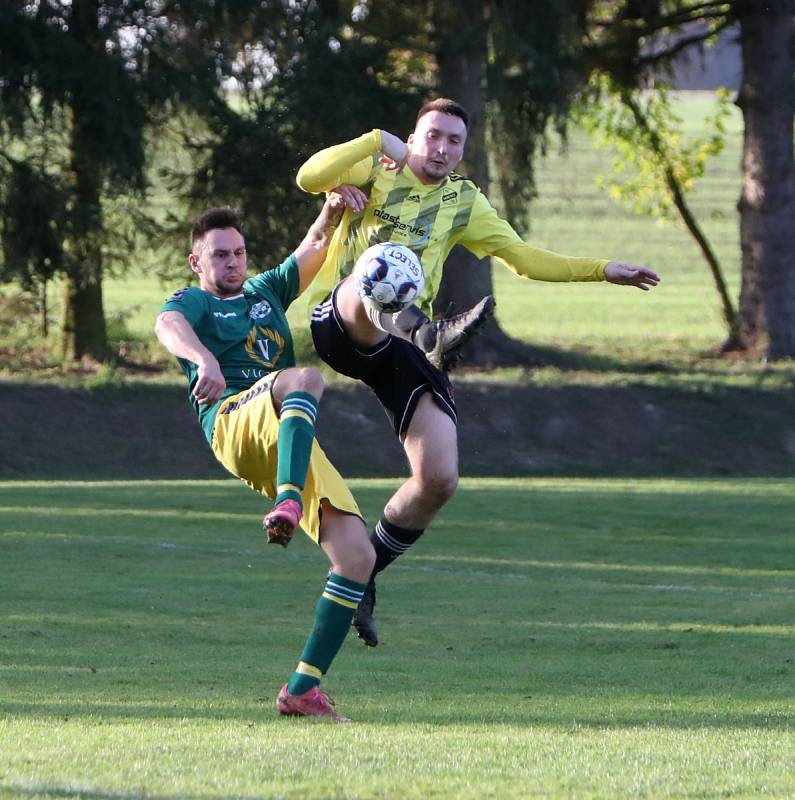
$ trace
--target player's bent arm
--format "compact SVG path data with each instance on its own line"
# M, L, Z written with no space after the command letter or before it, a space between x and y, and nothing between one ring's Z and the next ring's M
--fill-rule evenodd
M339 223L346 205L350 207L365 202L366 198L358 187L346 186L330 192L318 217L310 227L304 239L294 252L299 272L299 295L307 288L322 266L335 230Z
M200 403L218 401L226 388L226 383L216 358L201 342L194 330L184 315L177 311L170 310L161 312L156 319L155 333L159 341L172 355L195 363L198 367L196 384L192 393Z
M382 147L380 130L375 129L353 140L324 149L314 154L301 166L296 177L297 185L306 192L317 194L329 191L339 184L363 185L369 178L372 167L372 156L380 152Z

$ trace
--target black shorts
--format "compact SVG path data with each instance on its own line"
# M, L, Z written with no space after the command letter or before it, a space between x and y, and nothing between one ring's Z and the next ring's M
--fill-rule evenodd
M457 419L452 385L445 374L431 365L423 353L413 344L403 339L389 335L386 340L371 348L357 348L349 337L336 308L336 287L334 292L312 312L311 331L315 348L321 359L339 373L362 381L374 392L387 414L399 439L403 441L419 399L427 392L431 393L436 404L457 424Z

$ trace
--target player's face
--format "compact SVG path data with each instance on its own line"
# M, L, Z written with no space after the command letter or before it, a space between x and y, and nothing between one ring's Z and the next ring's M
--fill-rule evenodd
M247 264L244 237L234 228L212 229L202 238L195 243L194 250L188 258L192 270L198 275L201 289L219 297L227 297L239 294L246 278Z
M458 116L435 110L423 115L418 121L414 132L407 138L410 150L408 164L414 174L424 183L438 183L454 170L463 157L467 131L464 121Z

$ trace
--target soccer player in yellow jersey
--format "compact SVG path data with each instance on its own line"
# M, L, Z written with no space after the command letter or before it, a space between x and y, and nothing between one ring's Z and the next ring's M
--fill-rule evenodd
M405 142L387 131L376 130L314 154L299 170L297 184L307 192L320 193L336 189L346 198L348 207L330 245L326 260L315 281L312 298L319 299L332 288L331 294L313 311L312 334L318 354L337 371L365 382L381 401L407 454L412 476L391 497L370 538L376 550L375 571L352 623L365 643L374 646L378 640L372 613L375 602L375 575L408 550L456 488L458 477L456 414L451 385L442 369L451 351L455 350L490 313L494 300L486 298L474 309L450 320L430 321L431 305L439 287L444 260L455 244L461 244L479 257L492 256L522 277L551 281L606 281L647 290L659 282L658 274L644 267L600 259L564 256L529 246L497 212L473 182L452 172L463 158L468 126L468 113L453 100L437 99L421 107L414 130ZM418 306L393 315L367 311L349 275L358 256L368 247L382 240L402 244L416 252L423 264L426 280Z

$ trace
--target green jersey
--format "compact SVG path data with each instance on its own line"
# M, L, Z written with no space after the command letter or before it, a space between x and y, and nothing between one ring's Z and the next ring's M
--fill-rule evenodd
M178 361L189 382L189 398L197 414L207 439L211 443L216 415L221 404L226 398L250 387L268 373L295 365L293 342L285 311L298 294L299 274L296 258L292 254L278 267L259 274L244 283L240 294L230 298L219 298L197 287L190 287L179 290L166 300L160 311L179 311L195 331L200 341L216 358L226 382L226 389L222 398L214 404L199 404L192 394L197 378L197 365L180 357Z

